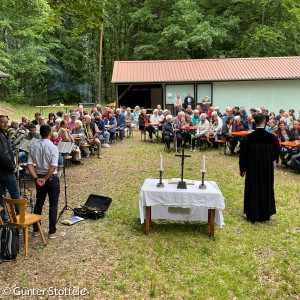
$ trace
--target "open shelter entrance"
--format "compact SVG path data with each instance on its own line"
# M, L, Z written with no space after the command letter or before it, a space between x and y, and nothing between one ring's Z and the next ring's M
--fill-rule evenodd
M163 91L162 84L119 84L116 86L117 90L117 107L124 106L129 107L133 109L137 105L144 108L155 108L159 103L163 108Z

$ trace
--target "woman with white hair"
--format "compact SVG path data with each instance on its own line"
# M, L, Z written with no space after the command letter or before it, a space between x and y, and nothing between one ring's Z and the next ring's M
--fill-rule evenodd
M127 107L125 117L126 125L126 129L129 130L129 138L131 137L133 132L133 128L135 127L135 120L134 116L131 112L131 108L129 107Z
M60 128L60 124L62 120L61 118L57 118L55 121L55 126L53 126L53 130L54 132L58 132Z
M163 124L166 122L166 118L169 114L170 116L170 111L166 110L164 110L163 113L159 118L159 122Z
M201 117L201 121L198 125L197 131L195 136L193 137L192 142L192 146L190 149L190 151L199 151L201 138L207 138L209 135L209 129L210 125L206 117L206 113L202 113L200 117ZM197 145L195 149L195 146L197 140Z
M152 116L150 118L150 123L159 123L160 121L159 111L158 109L154 109L153 112ZM158 131L158 126L153 126L153 127L155 130L155 134L157 137Z
M168 153L170 153L170 145L171 141L174 137L174 133L172 123L172 115L167 115L166 117L166 121L163 125L162 127L163 135L164 142L166 143L168 149ZM180 135L176 135L177 141L177 145L181 145L181 143L182 139ZM179 152L179 147L178 150Z
M234 120L233 129L234 132L243 131L245 130L243 126L241 121L242 121L240 116L236 116Z
M81 120L76 120L75 123L75 127L72 129L71 134L75 140L75 144L80 147L81 145L86 143L85 138L85 131L83 127L82 122ZM82 139L79 139L80 138Z

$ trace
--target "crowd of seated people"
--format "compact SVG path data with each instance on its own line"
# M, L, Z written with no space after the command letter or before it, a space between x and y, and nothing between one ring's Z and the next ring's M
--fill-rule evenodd
M159 132L162 131L162 140L166 145L168 153L172 142L176 136L177 151L182 147L187 147L194 152L200 151L201 144L206 143L211 147L218 146L218 140L225 141L231 154L236 154L239 150L239 143L242 137L232 133L242 131L255 130L254 114L259 113L265 114L267 122L265 129L276 136L280 142L295 142L291 145L282 144L281 150L282 164L296 170L300 170L300 156L299 151L300 131L299 127L300 117L295 118L295 112L292 108L286 113L282 108L277 115L264 108L247 110L243 107L227 107L224 114L220 112L219 107L207 106L204 112L202 105L196 104L194 111L189 104L184 109L180 103L176 109L177 115L173 116L169 110L162 110L160 104L155 108L152 115L147 114L145 109L141 109L138 105L134 109L122 107L112 110L108 105L102 110L100 104L87 111L80 104L77 109L71 109L69 114L65 114L61 111L48 113L47 119L36 112L32 121L24 115L20 121L12 120L10 128L14 131L16 137L22 134L27 139L40 139L39 128L44 124L49 124L54 130L52 141L56 146L60 141L67 142L72 142L74 145L71 153L74 164L81 164L81 155L89 157L94 148L98 158L102 158L101 147L110 148L110 143L118 137L122 143L127 131L127 137L132 137L134 128L143 133L148 132L150 141L154 141L153 136L159 137ZM20 161L25 162L27 158L26 153L20 152ZM63 157L60 157L59 166L63 168Z
M81 161L82 155L88 158L92 151L97 153L97 157L101 160L102 156L101 148L111 148L110 144L115 138L117 133L121 143L125 135L125 131L129 131L128 137L132 137L133 128L136 127L135 117L130 108L126 109L124 115L121 109L113 110L107 105L102 112L100 105L95 106L89 111L85 111L80 104L77 109L71 109L69 114L64 114L61 110L56 113L52 112L47 115L47 119L39 113L35 113L32 122L27 116L23 116L20 122L17 120L12 120L10 126L10 136L15 139L22 135L22 139L30 140L35 139L41 140L39 130L42 125L47 124L53 127L53 135L51 139L54 145L58 146L60 142L71 142L73 145L71 155L73 164L83 164ZM27 163L27 153L20 149L18 157L20 163ZM64 163L64 157L60 153L58 164L58 176L60 176Z
M152 134L158 128L162 130L162 138L166 145L169 153L171 142L176 135L177 150L180 151L181 146L190 148L190 151L199 151L201 143L208 143L209 147L218 145L215 141L226 141L231 154L235 154L239 152L239 144L243 136L236 133L242 131L250 131L255 130L255 124L253 116L257 113L263 113L266 117L266 125L265 130L277 136L280 142L295 142L292 146L283 144L281 147L282 157L282 163L286 166L296 170L300 170L300 160L299 147L300 139L299 135L300 129L299 130L300 114L297 120L294 114L294 110L290 109L287 114L282 108L277 116L274 112L270 112L263 107L257 109L251 108L248 113L244 107L227 107L224 115L220 112L219 107L214 108L211 105L205 114L203 111L201 105L197 105L195 110L191 110L189 105L184 110L180 104L176 108L177 115L173 117L169 110L162 110L155 109L150 119L151 123L157 123L159 120L160 126L145 126L144 124L148 122L146 111L141 111L139 124L140 128L149 132L150 139L152 140ZM194 126L190 129L184 128Z

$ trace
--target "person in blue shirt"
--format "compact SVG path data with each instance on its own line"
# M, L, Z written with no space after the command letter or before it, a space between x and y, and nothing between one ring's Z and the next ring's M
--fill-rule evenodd
M235 116L233 114L233 110L232 109L228 107L226 110L226 114L224 118L223 119L223 123L224 125L228 116L234 117L232 118L235 119Z
M242 122L243 126L245 129L246 130L254 130L256 127L255 122L252 116L253 115L250 115L248 116L246 121ZM271 127L270 130L271 132Z
M99 112L97 111L98 112L94 112L94 120L92 120L92 123L95 123L97 126L99 130L98 134L100 142L104 137L105 140L105 144L104 142L103 147L108 148L110 147L109 142L110 138L110 134L109 132L105 130L105 124L104 120L102 120Z
M198 110L194 110L194 114L191 119L193 122L193 126L197 126L197 122L199 124L201 121L201 117L199 116L199 112Z
M109 108L107 117L104 118L105 125L109 125L109 126L107 130L110 133L110 137L113 141L115 137L115 134L117 126L117 122L112 109L110 109Z
M121 142L123 142L124 133L124 129L126 125L125 118L123 114L121 113L121 109L118 108L116 111L115 117L117 122L117 131L119 131L120 139Z

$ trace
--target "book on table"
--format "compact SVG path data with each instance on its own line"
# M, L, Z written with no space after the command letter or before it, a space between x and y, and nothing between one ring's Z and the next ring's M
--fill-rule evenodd
M173 178L169 180L169 184L177 184L182 180L179 178ZM183 179L184 183L185 181L187 185L193 185L196 183L192 180Z

